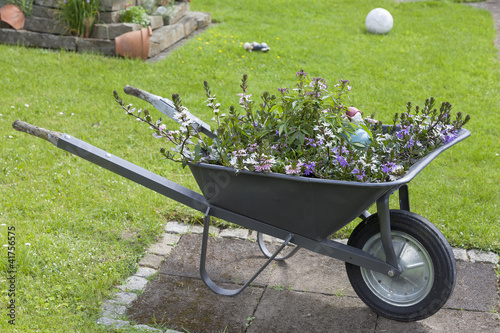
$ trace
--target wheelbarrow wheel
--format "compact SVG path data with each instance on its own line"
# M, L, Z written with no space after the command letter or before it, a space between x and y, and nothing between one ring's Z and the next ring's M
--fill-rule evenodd
M456 279L456 269L454 256L451 247L443 235L434 225L424 218L412 212L399 210L390 210L391 234L395 253L402 271L401 275L393 277L351 264L346 263L346 270L352 287L363 302L380 315L393 320L409 322L424 319L434 314L447 302L453 291ZM358 248L380 259L385 261L385 255L380 234L378 215L374 214L359 224L352 233L348 241L348 245Z

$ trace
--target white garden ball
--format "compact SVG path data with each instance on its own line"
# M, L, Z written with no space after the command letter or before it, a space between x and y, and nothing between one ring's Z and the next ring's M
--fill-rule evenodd
M366 18L365 24L367 29L370 33L383 34L387 33L392 29L393 23L393 18L391 14L386 10L382 8L376 8L369 12Z

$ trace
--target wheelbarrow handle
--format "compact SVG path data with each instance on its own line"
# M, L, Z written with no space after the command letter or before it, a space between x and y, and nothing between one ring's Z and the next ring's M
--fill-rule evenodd
M62 133L49 130L36 126L20 120L16 120L12 125L15 130L19 131L24 132L46 140L57 146L57 143Z
M174 120L179 123L181 123L180 120L175 118L174 115L178 112L175 107L172 101L166 98L152 94L146 91L128 85L124 87L124 92L129 95L139 98L146 101L154 106L158 110L170 118ZM198 118L191 114L192 113L187 112L188 118L194 122L193 128L206 135L211 138L215 138L217 137L211 130L210 126Z

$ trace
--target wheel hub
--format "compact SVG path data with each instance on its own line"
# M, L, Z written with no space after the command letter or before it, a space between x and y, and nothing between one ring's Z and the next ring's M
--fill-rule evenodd
M414 238L402 232L395 231L391 232L393 246L402 272L399 276L391 277L382 273L377 272L363 268L361 268L361 274L367 285L374 294L385 302L397 306L411 306L423 300L429 293L432 287L434 279L434 269L431 258L423 246ZM370 238L363 247L364 251L380 259L385 261L385 255L380 234L377 234Z

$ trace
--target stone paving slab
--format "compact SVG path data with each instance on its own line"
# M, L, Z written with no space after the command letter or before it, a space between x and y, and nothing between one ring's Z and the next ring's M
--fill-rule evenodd
M278 291L271 289L267 289L262 298L247 333L271 332L275 333L314 332L373 332L377 319L377 315L364 305L362 301L356 298L290 291Z
M247 318L251 317L263 293L263 288L250 287L242 294L237 297L227 297L216 295L205 286L201 280L197 279L159 274L158 278L151 282L144 293L137 299L127 313L130 319L138 323L147 325L160 324L169 328L183 332L185 329L192 333L199 332L207 333L216 332L239 332L244 330ZM232 287L223 284L222 287Z
M293 290L350 296L357 296L349 282L347 274L345 270L345 263L339 260L315 253L301 248L295 255L288 259L273 263L270 285L282 285Z
M483 311L488 312L497 307L500 300L498 296L497 279L494 269L494 264L463 262L458 261L457 264L457 282L454 292L444 307L449 308L476 311Z
M207 255L206 268L211 279L215 281L235 283L243 283L253 276L260 266L265 263L265 259L255 243L244 240L225 238L217 238L209 237ZM200 259L202 235L185 234L182 239L159 269L159 273L177 275L187 277L199 278L199 263ZM254 281L253 285L267 285L271 275L271 268L267 267Z
M165 327L192 332L241 332L249 325L246 333L267 332L472 332L500 332L500 324L498 314L500 298L497 293L497 280L494 263L457 261L457 284L454 293L444 308L434 315L422 321L407 323L391 321L377 315L356 296L349 283L343 262L302 249L284 262L274 262L262 274L257 282L236 297L217 296L204 285L199 276L199 264L202 236L198 234L184 234L161 267L157 276L146 286L146 290L129 307L127 313L130 319L139 324L152 325L151 318L162 321ZM238 288L265 261L255 242L232 238L210 237L207 268L213 280L230 289ZM485 262L490 254L486 254L480 260ZM464 257L461 251L454 252Z
M397 322L383 318L379 318L374 333L391 332L397 332L440 333L462 333L466 332L470 333L474 332L481 333L500 333L500 326L498 323L498 318L495 314L486 312L465 311L442 309L434 315L424 320L409 323Z

